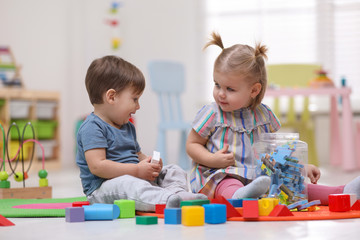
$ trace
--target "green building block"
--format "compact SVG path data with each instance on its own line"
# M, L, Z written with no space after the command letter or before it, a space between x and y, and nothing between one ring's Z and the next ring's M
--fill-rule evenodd
M210 204L210 200L206 199L207 200L201 199L194 199L196 200L191 200L181 201L180 206L180 207L187 206L201 206L205 204Z
M154 216L136 216L136 224L141 225L145 225L158 224L158 217Z
M10 188L10 181L5 180L1 180L3 181L0 181L0 188Z
M116 200L115 199L114 204L118 206L120 210L120 213L119 218L134 218L135 216L135 202L134 200L130 200L122 199L120 200Z

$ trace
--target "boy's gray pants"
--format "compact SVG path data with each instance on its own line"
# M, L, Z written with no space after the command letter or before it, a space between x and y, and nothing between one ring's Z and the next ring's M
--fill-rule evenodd
M187 175L185 171L178 166L172 164L164 167L154 182L150 182L145 180L128 175L118 177L104 181L100 187L87 197L88 200L91 204L96 203L106 203L113 204L115 200L126 199L135 201L135 209L141 211L155 211L155 204L166 204L169 197L172 195L182 191L188 191L187 180Z

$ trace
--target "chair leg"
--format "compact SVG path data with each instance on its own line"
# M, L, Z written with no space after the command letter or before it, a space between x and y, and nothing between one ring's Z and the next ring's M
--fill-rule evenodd
M157 147L156 151L160 152L160 155L162 159L163 163L163 165L166 165L167 160L166 143L166 132L161 130L159 130L158 133L157 143Z
M181 134L180 142L179 153L179 165L185 170L190 170L190 159L186 152L186 147L187 133L186 131L182 131Z

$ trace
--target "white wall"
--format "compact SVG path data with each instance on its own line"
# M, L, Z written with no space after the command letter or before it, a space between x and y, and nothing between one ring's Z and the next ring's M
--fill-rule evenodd
M64 167L74 166L74 131L75 121L80 117L88 114L91 110L84 84L84 79L87 68L93 59L109 54L117 54L139 67L144 73L147 80L147 87L140 101L141 108L135 116L138 134L138 138L144 153L151 154L155 147L158 116L157 97L151 90L147 74L147 63L153 59L169 59L183 62L186 67L187 86L186 91L182 98L184 106L184 118L190 121L194 116L199 106L196 104L200 98L198 83L202 80L202 53L201 49L204 42L201 23L203 12L202 1L186 0L125 0L119 14L120 18L120 35L123 40L123 44L120 50L115 52L110 48L111 30L104 22L109 16L108 11L112 1L90 0L79 0L75 1L67 0L0 0L0 45L9 45L13 49L17 62L23 66L22 75L26 89L51 90L61 91L61 133L62 159ZM171 163L175 159L176 149L174 144L170 149Z

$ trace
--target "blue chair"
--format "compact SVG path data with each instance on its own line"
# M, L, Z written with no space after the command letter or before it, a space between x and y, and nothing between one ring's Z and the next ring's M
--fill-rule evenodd
M170 130L175 130L180 131L180 140L179 157L178 162L181 167L186 170L190 169L190 159L187 155L186 150L186 141L188 133L191 129L191 125L183 120L180 96L185 89L185 70L183 64L176 62L166 61L162 61L151 61L148 65L150 79L152 90L158 95L158 99L160 112L160 120L158 126L157 147L157 151L159 151L164 162L166 162L167 158L166 144L173 141L166 141L166 132Z

